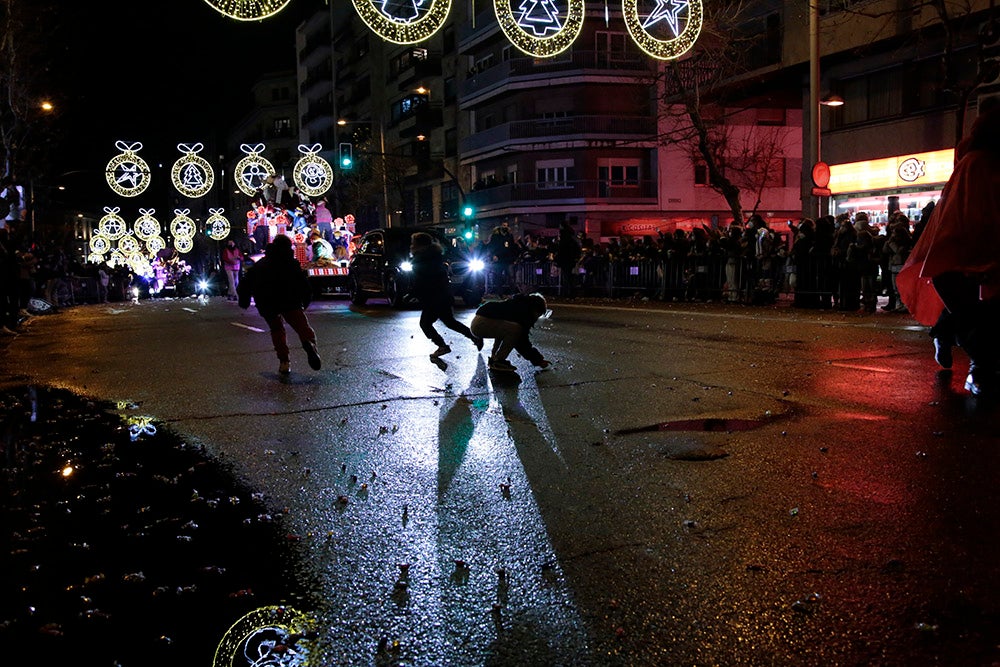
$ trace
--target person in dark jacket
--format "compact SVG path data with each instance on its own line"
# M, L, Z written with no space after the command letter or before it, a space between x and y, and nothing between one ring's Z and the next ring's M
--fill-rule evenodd
M474 334L483 338L493 338L494 342L489 362L489 370L501 372L514 372L517 368L506 359L512 350L516 350L520 355L533 364L542 368L547 368L551 364L530 341L529 333L536 321L546 313L547 307L544 297L535 293L525 295L519 294L502 301L487 302L478 309L471 325L471 329Z
M427 232L417 232L411 236L411 250L412 280L411 295L419 300L422 310L419 322L419 326L427 338L437 345L437 349L429 355L433 360L452 351L432 325L439 319L446 327L463 335L471 340L480 351L483 347L483 340L472 333L468 327L455 319L453 311L453 301L447 267L441 245Z
M290 238L279 234L265 249L265 257L251 267L237 286L239 306L244 309L249 308L252 298L259 313L267 322L271 335L273 345L279 361L279 374L284 375L290 373L289 354L284 323L288 323L298 336L305 351L311 368L318 371L321 367L321 359L318 353L315 332L310 325L304 311L311 301L311 290L306 273L295 258Z

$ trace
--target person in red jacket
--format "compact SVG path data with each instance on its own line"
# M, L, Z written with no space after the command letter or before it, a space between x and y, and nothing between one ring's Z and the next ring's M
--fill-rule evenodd
M237 290L243 258L242 252L237 246L233 239L229 239L223 249L221 255L221 261L227 278L228 286L227 296L230 301L238 300Z
M289 350L284 325L285 321L296 332L306 353L309 365L313 370L321 370L321 360L317 348L315 331L311 327L304 311L311 301L311 288L306 273L295 258L291 241L286 235L279 235L265 248L265 257L250 267L237 287L240 308L248 309L252 298L258 311L268 324L274 348L279 361L279 374L286 375L290 372Z
M471 324L472 333L482 338L493 338L494 342L488 365L490 370L500 372L516 372L516 367L506 359L512 350L516 350L520 355L536 366L546 369L550 364L539 350L533 346L529 338L529 332L539 318L546 314L547 306L544 297L536 293L531 294L518 294L501 301L488 302L479 307Z

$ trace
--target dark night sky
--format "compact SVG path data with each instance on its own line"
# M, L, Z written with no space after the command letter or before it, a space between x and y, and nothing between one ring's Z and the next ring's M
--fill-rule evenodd
M57 160L61 171L98 168L101 172L108 160L119 152L114 146L115 140L140 141L144 146L140 154L152 165L154 161L172 163L178 155L176 144L202 142L209 146L246 112L252 83L260 74L295 67L294 28L313 12L325 8L324 0L294 0L276 16L258 22L241 22L223 16L201 0L100 0L86 3L75 3L61 15L64 23L55 44L54 79L64 79L53 96L59 107L59 120L65 139Z

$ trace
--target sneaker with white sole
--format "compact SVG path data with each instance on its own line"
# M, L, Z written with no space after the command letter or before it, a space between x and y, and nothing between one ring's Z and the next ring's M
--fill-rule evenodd
M451 352L451 348L447 345L440 345L435 351L430 354L430 357L435 359L440 357Z

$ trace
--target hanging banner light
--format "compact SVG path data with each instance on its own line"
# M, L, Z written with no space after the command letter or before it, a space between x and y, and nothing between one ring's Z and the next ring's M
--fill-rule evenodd
M190 198L197 198L203 196L209 192L214 182L214 172L209 162L197 154L205 147L201 142L194 144L178 144L176 148L184 154L174 164L171 170L171 178L175 187L181 194Z
M552 57L568 49L580 34L584 19L584 0L494 0L494 10L501 29L513 45L528 55L539 58Z
M384 40L392 43L410 45L426 40L441 28L451 9L451 0L407 0L402 2L389 0L352 0L356 12L369 28Z
M260 155L266 147L262 142L255 145L241 144L240 148L246 155L237 164L235 170L238 186L243 193L252 197L264 184L268 176L275 173L275 168L268 160Z
M227 17L243 21L251 21L263 19L277 14L289 4L290 0L205 0L207 4Z
M660 60L669 60L679 58L693 47L700 33L703 23L703 11L702 0L622 0L622 10L627 29L637 46L648 55Z
M148 164L136 154L143 147L140 142L129 144L117 140L114 146L123 152L110 160L106 167L106 181L113 191L124 197L132 197L137 196L147 189L150 181L150 170Z
M293 170L293 179L297 187L306 195L312 197L319 197L329 190L333 182L334 173L328 162L319 155L323 147L318 143L311 146L299 145L298 149L303 155L296 163Z

